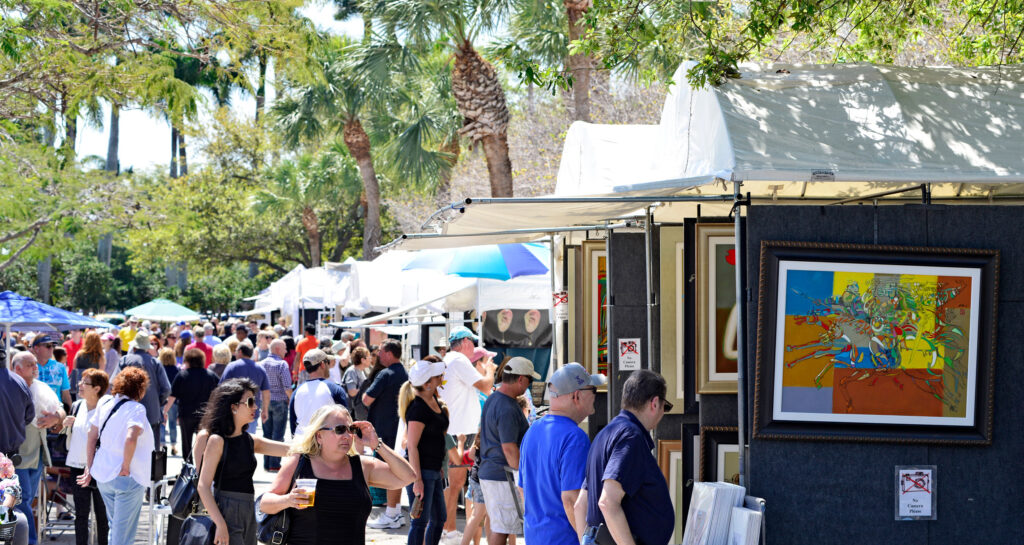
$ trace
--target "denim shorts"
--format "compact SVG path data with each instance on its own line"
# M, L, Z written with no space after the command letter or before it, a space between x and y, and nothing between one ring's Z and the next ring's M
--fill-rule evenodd
M483 493L478 480L468 479L468 483L467 498L475 503L484 504Z

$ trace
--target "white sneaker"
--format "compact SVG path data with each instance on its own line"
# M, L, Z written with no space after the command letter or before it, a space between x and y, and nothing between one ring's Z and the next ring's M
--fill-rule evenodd
M441 538L441 543L444 543L446 545L460 545L462 541L462 533L457 530L455 530L448 532L443 532Z
M400 513L393 517L384 512L374 520L367 523L368 527L376 529L397 529L402 527L404 523L404 516Z

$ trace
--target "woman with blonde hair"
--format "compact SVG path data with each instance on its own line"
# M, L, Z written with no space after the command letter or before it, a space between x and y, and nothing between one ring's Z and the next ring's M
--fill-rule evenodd
M372 507L368 486L390 489L401 488L413 482L417 477L410 464L379 439L372 425L365 421L353 422L346 407L335 404L322 407L314 413L304 433L292 448L270 490L263 495L259 507L263 513L274 514L286 509L292 509L288 545L363 545L365 541L365 527ZM304 489L291 486L293 478L316 479L315 497L310 507L310 498ZM358 454L367 447L379 454L384 461Z
M207 369L211 371L219 378L222 376L224 371L231 360L232 356L232 351L226 343L222 343L213 347L213 362Z
M416 475L416 479L408 489L410 502L421 501L422 516L413 515L408 536L408 545L438 545L447 515L444 497L443 466L447 459L445 444L449 422L447 407L439 400L437 390L442 382L446 366L443 362L423 360L416 363L408 372L409 380L403 384L399 394L398 407L400 418L407 422L406 445L409 461Z

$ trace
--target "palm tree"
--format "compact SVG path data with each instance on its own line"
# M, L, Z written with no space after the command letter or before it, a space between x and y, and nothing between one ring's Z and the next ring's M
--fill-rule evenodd
M492 32L507 19L511 0L394 0L386 3L382 9L374 13L380 20L387 41L398 42L400 36L419 51L429 52L439 43L452 53L454 60L451 71L451 90L457 106L464 119L460 135L482 145L487 162L492 197L511 197L513 193L512 169L507 140L507 127L510 118L504 92L494 67L479 54L473 42L482 33ZM373 7L364 5L364 12Z

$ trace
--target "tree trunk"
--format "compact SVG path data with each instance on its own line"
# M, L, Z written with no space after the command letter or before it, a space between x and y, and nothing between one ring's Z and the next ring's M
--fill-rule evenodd
M593 60L590 56L583 54L569 55L567 61L568 67L573 79L574 120L590 122L590 80ZM568 19L570 43L586 36L586 29L583 17L590 5L590 0L564 0Z
M490 180L491 192L491 197L513 197L512 168L509 156L507 137L503 134L498 136L486 136L482 140Z
M110 131L108 141L108 146L106 160L105 170L112 173L116 176L119 172L119 107L115 104L111 102L111 110L109 127Z
M37 300L44 303L50 304L50 280L52 268L52 257L48 256L37 263Z
M169 171L169 175L172 180L178 177L177 160L178 131L176 127L172 122L171 143L171 155Z
M185 139L185 135L183 131L179 130L178 132L179 172L182 177L188 175L187 160L187 155Z
M321 236L319 231L318 218L313 208L305 207L302 212L301 221L307 233L310 256L310 267L315 268L321 266Z
M65 140L64 144L71 153L71 157L73 157L76 148L77 132L77 115L65 116Z
M343 139L350 153L356 161L362 178L367 205L364 221L363 252L363 260L371 260L378 255L376 248L381 245L382 229L380 216L381 204L380 189L372 159L370 141L368 136L358 119L351 119L345 123L343 131Z
M513 188L512 171L506 135L509 118L509 113L503 89L492 65L480 56L468 41L461 44L455 54L455 61L452 71L452 89L459 111L464 117L464 125L458 133L474 141L483 143L488 166L492 197L511 197Z
M363 23L363 33L362 41L363 45L368 45L371 43L372 33L372 24L373 26L372 18L365 11L362 13Z
M256 121L260 121L261 115L266 113L264 111L266 98L265 93L268 62L266 53L260 52L258 55L258 85L255 98L256 104L256 112L255 117Z

